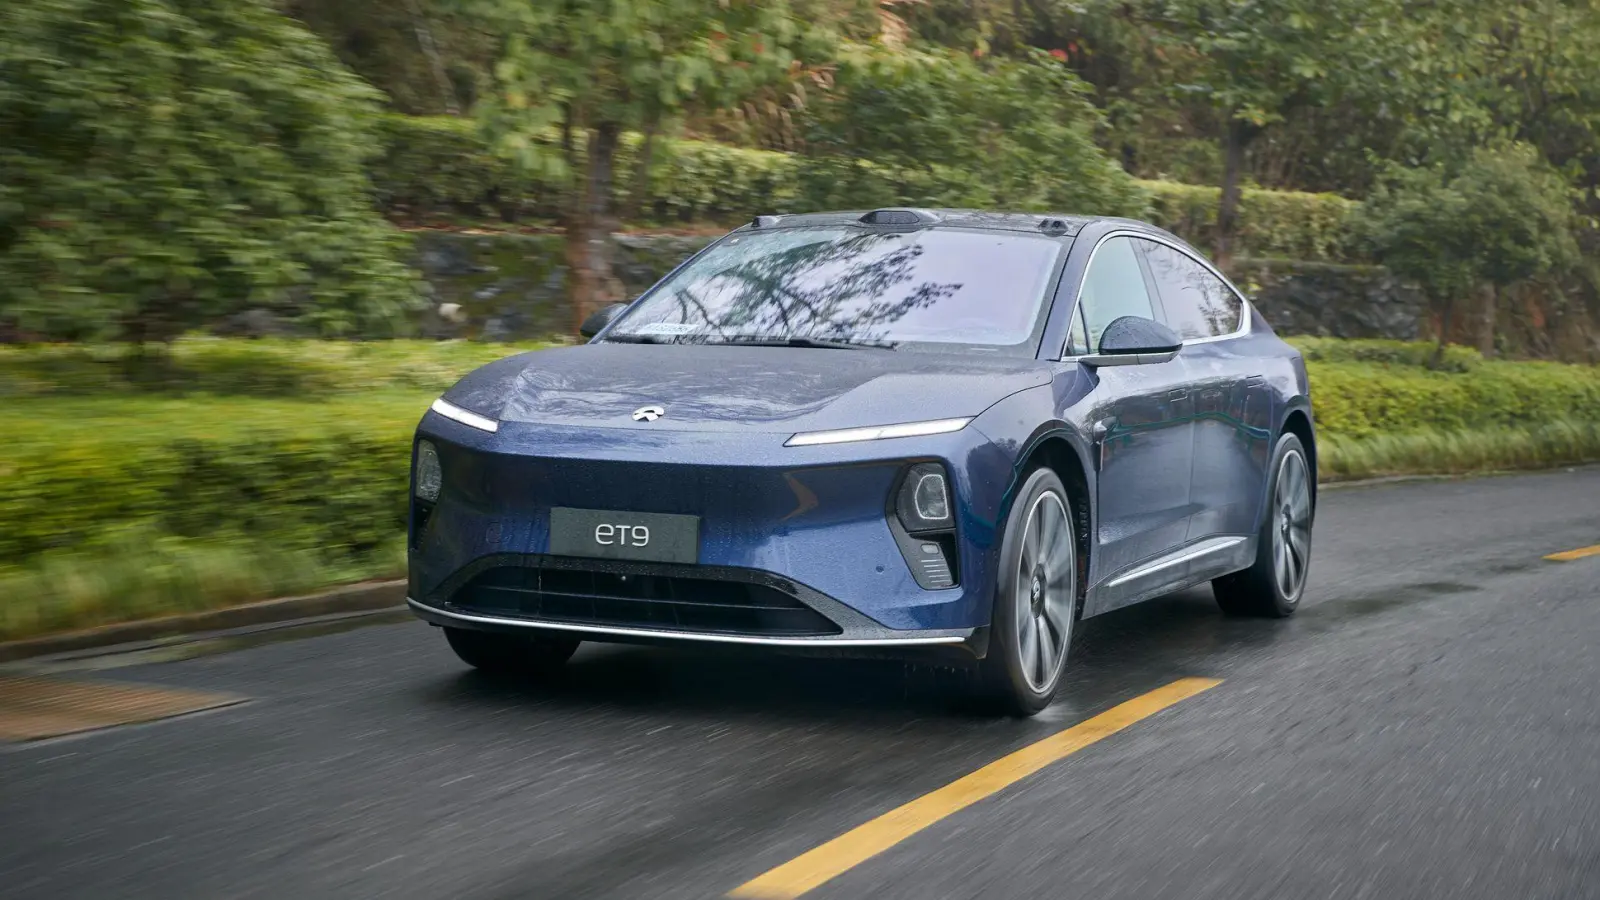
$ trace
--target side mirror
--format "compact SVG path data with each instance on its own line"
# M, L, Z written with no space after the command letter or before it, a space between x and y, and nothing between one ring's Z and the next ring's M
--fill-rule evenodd
M1135 316L1122 316L1112 321L1103 331L1098 352L1080 359L1083 364L1092 367L1151 364L1165 362L1174 358L1182 346L1182 339L1168 327L1154 320Z
M581 324L579 330L581 336L585 338L592 338L605 328L628 306L624 303L613 303L602 308L589 315Z

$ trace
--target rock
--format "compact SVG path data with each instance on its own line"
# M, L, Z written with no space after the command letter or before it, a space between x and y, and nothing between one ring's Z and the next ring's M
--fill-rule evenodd
M298 331L292 322L269 310L257 308L245 310L227 318L212 330L216 333L227 336L254 338L279 337L294 336Z

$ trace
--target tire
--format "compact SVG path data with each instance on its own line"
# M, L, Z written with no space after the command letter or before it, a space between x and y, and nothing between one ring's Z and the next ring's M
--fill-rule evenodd
M1223 612L1232 615L1281 618L1294 614L1304 591L1311 553L1312 526L1314 517L1313 477L1305 449L1296 435L1286 432L1279 439L1272 459L1265 511L1257 542L1256 560L1249 568L1212 581L1214 595Z
M987 655L979 664L978 683L981 704L986 712L1024 717L1038 713L1052 702L1068 657L1077 617L1079 577L1073 510L1066 490L1052 470L1042 468L1034 470L1025 480L1005 522Z
M444 632L450 647L462 661L483 672L499 676L521 677L547 675L559 669L573 654L580 643L579 639L549 635L512 635L445 627Z

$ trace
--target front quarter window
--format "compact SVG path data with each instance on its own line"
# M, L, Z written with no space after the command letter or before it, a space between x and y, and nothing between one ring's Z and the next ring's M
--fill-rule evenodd
M621 338L653 336L679 342L714 342L750 339L794 339L1031 349L1065 244L1060 239L1017 233L934 228L909 231L889 231L842 226L782 229L764 233L738 233L706 251L629 310L611 332Z

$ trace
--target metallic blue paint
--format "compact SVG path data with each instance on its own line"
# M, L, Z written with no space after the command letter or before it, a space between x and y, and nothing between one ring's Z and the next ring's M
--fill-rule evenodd
M1125 220L1076 221L1070 249L1034 359L962 353L603 343L604 332L588 345L521 354L481 367L444 395L452 403L501 421L499 432L487 434L429 411L416 432L437 446L444 475L441 495L420 535L414 522L409 578L412 598L435 604L452 575L487 555L546 553L551 506L701 515L700 563L770 572L827 595L887 628L907 632L986 627L992 610L1000 531L1017 487L1051 442L1079 466L1088 494L1072 498L1088 521L1086 616L1121 604L1099 589L1118 574L1217 535L1254 535L1261 521L1271 448L1292 410L1311 416L1304 362L1246 302L1249 329L1238 337L1189 343L1168 363L1092 369L1062 354L1083 273L1095 243L1110 232L1136 230L1176 243L1167 233ZM886 521L889 493L908 462L936 459L950 471L957 521L959 586L931 592L918 587ZM967 428L943 435L804 447L783 446L797 432L974 416ZM653 422L633 422L631 411L646 405L665 406L666 416Z

